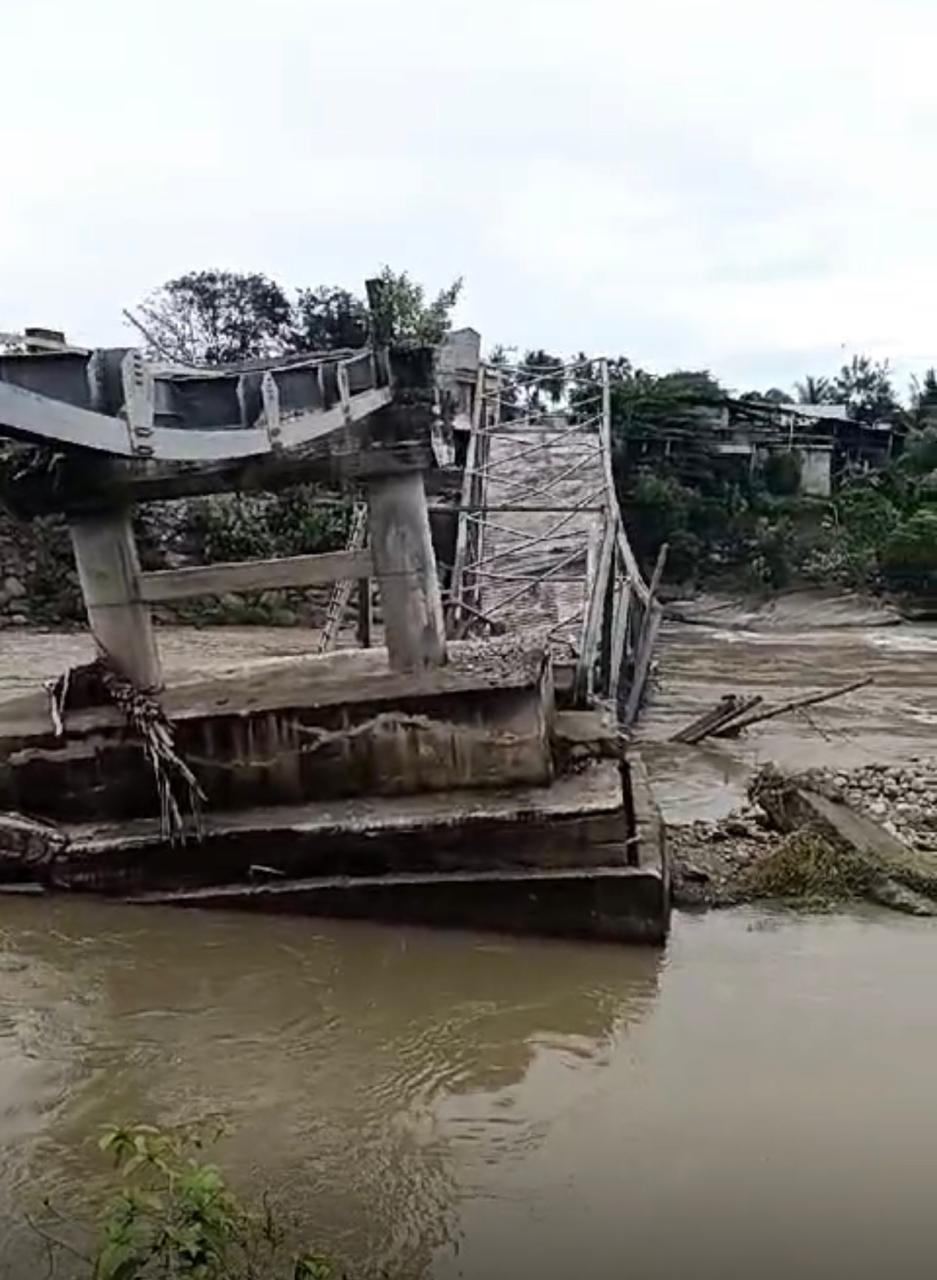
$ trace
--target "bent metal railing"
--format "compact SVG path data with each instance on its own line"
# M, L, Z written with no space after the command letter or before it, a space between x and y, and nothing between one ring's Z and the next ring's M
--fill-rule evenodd
M637 563L622 520L612 468L609 371L605 361L580 360L561 367L480 366L468 440L454 556L447 598L447 626L452 636L532 630L547 638L559 661L572 664L574 699L582 705L599 698L613 704L622 727L628 727L637 715L649 673L651 652L660 622L660 608Z
M380 350L342 351L255 361L233 368L190 368L149 360L138 349L112 348L89 350L70 348L42 356L16 352L0 353L0 433L36 443L77 446L118 457L186 462L206 462L263 455L302 446L366 417L391 402L393 396L387 352Z

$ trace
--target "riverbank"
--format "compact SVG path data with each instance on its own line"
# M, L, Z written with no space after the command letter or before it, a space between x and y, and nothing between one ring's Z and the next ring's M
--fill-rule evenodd
M667 823L676 903L687 905L729 905L763 896L752 883L752 868L777 852L786 834L772 830L763 810L749 802L751 780L766 764L800 776L801 782L850 805L923 853L929 853L933 818L929 796L937 796L932 759L937 722L937 626L905 622L876 601L853 593L792 592L757 601L701 596L671 607L658 650L657 680L639 728L638 743L649 769L656 799ZM867 676L875 683L839 700L760 724L733 739L709 739L694 747L669 741L673 734L727 693L757 695L772 705Z
M937 887L937 758L911 759L905 767L874 764L856 770L816 769L783 777L768 769L753 779L750 804L720 820L671 826L667 831L674 905L688 907L727 907L763 900L780 900L789 906L819 910L866 898L912 915L937 916L937 902L920 890L929 873ZM764 798L763 787L780 785L832 802L822 812L849 822L852 814L865 821L843 841L812 812L802 821ZM880 841L889 855L913 868L909 876L877 860L873 846Z

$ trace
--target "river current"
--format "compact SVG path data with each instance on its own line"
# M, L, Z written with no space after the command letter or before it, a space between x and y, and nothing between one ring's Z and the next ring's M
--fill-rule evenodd
M228 1129L215 1154L236 1185L250 1197L263 1187L353 1274L483 1280L522 1277L711 1278L931 1276L936 1195L937 935L934 924L871 911L801 918L764 909L677 916L665 951L307 920L10 897L0 903L0 1276L43 1275L42 1254L23 1217L47 1195L70 1215L95 1202L105 1173L94 1140L108 1121L143 1120L166 1124L217 1116ZM867 760L935 749L937 634L925 628L727 630L721 623L667 628L657 691L642 733L660 799L674 821L725 810L738 801L748 769L761 758ZM801 689L868 671L877 676L871 693L731 745L677 750L664 741L673 727L724 691Z

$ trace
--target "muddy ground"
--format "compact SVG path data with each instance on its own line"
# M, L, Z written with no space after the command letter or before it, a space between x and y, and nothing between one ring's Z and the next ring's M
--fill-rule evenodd
M933 757L937 743L937 625L903 622L892 610L860 597L797 592L755 605L709 598L672 603L662 633L655 684L640 727L638 743L648 765L656 798L667 822L677 902L686 905L726 905L751 898L751 867L776 850L784 836L770 830L763 813L748 801L747 790L753 776L767 763L795 773L814 771L806 781L858 808L923 852L937 852L931 796L937 801ZM694 747L670 742L670 736L725 694L760 694L767 703L776 703L871 675L875 683L839 700L752 727L737 739L710 739Z

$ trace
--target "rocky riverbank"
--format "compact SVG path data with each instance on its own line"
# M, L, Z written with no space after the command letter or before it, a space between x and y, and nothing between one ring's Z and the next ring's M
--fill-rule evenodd
M937 915L937 757L912 758L903 766L872 764L852 770L821 768L783 775L768 767L755 777L749 789L749 804L720 821L671 826L668 830L674 898L677 905L719 907L766 898L781 899L794 904L817 907L852 898L866 898L912 914Z

